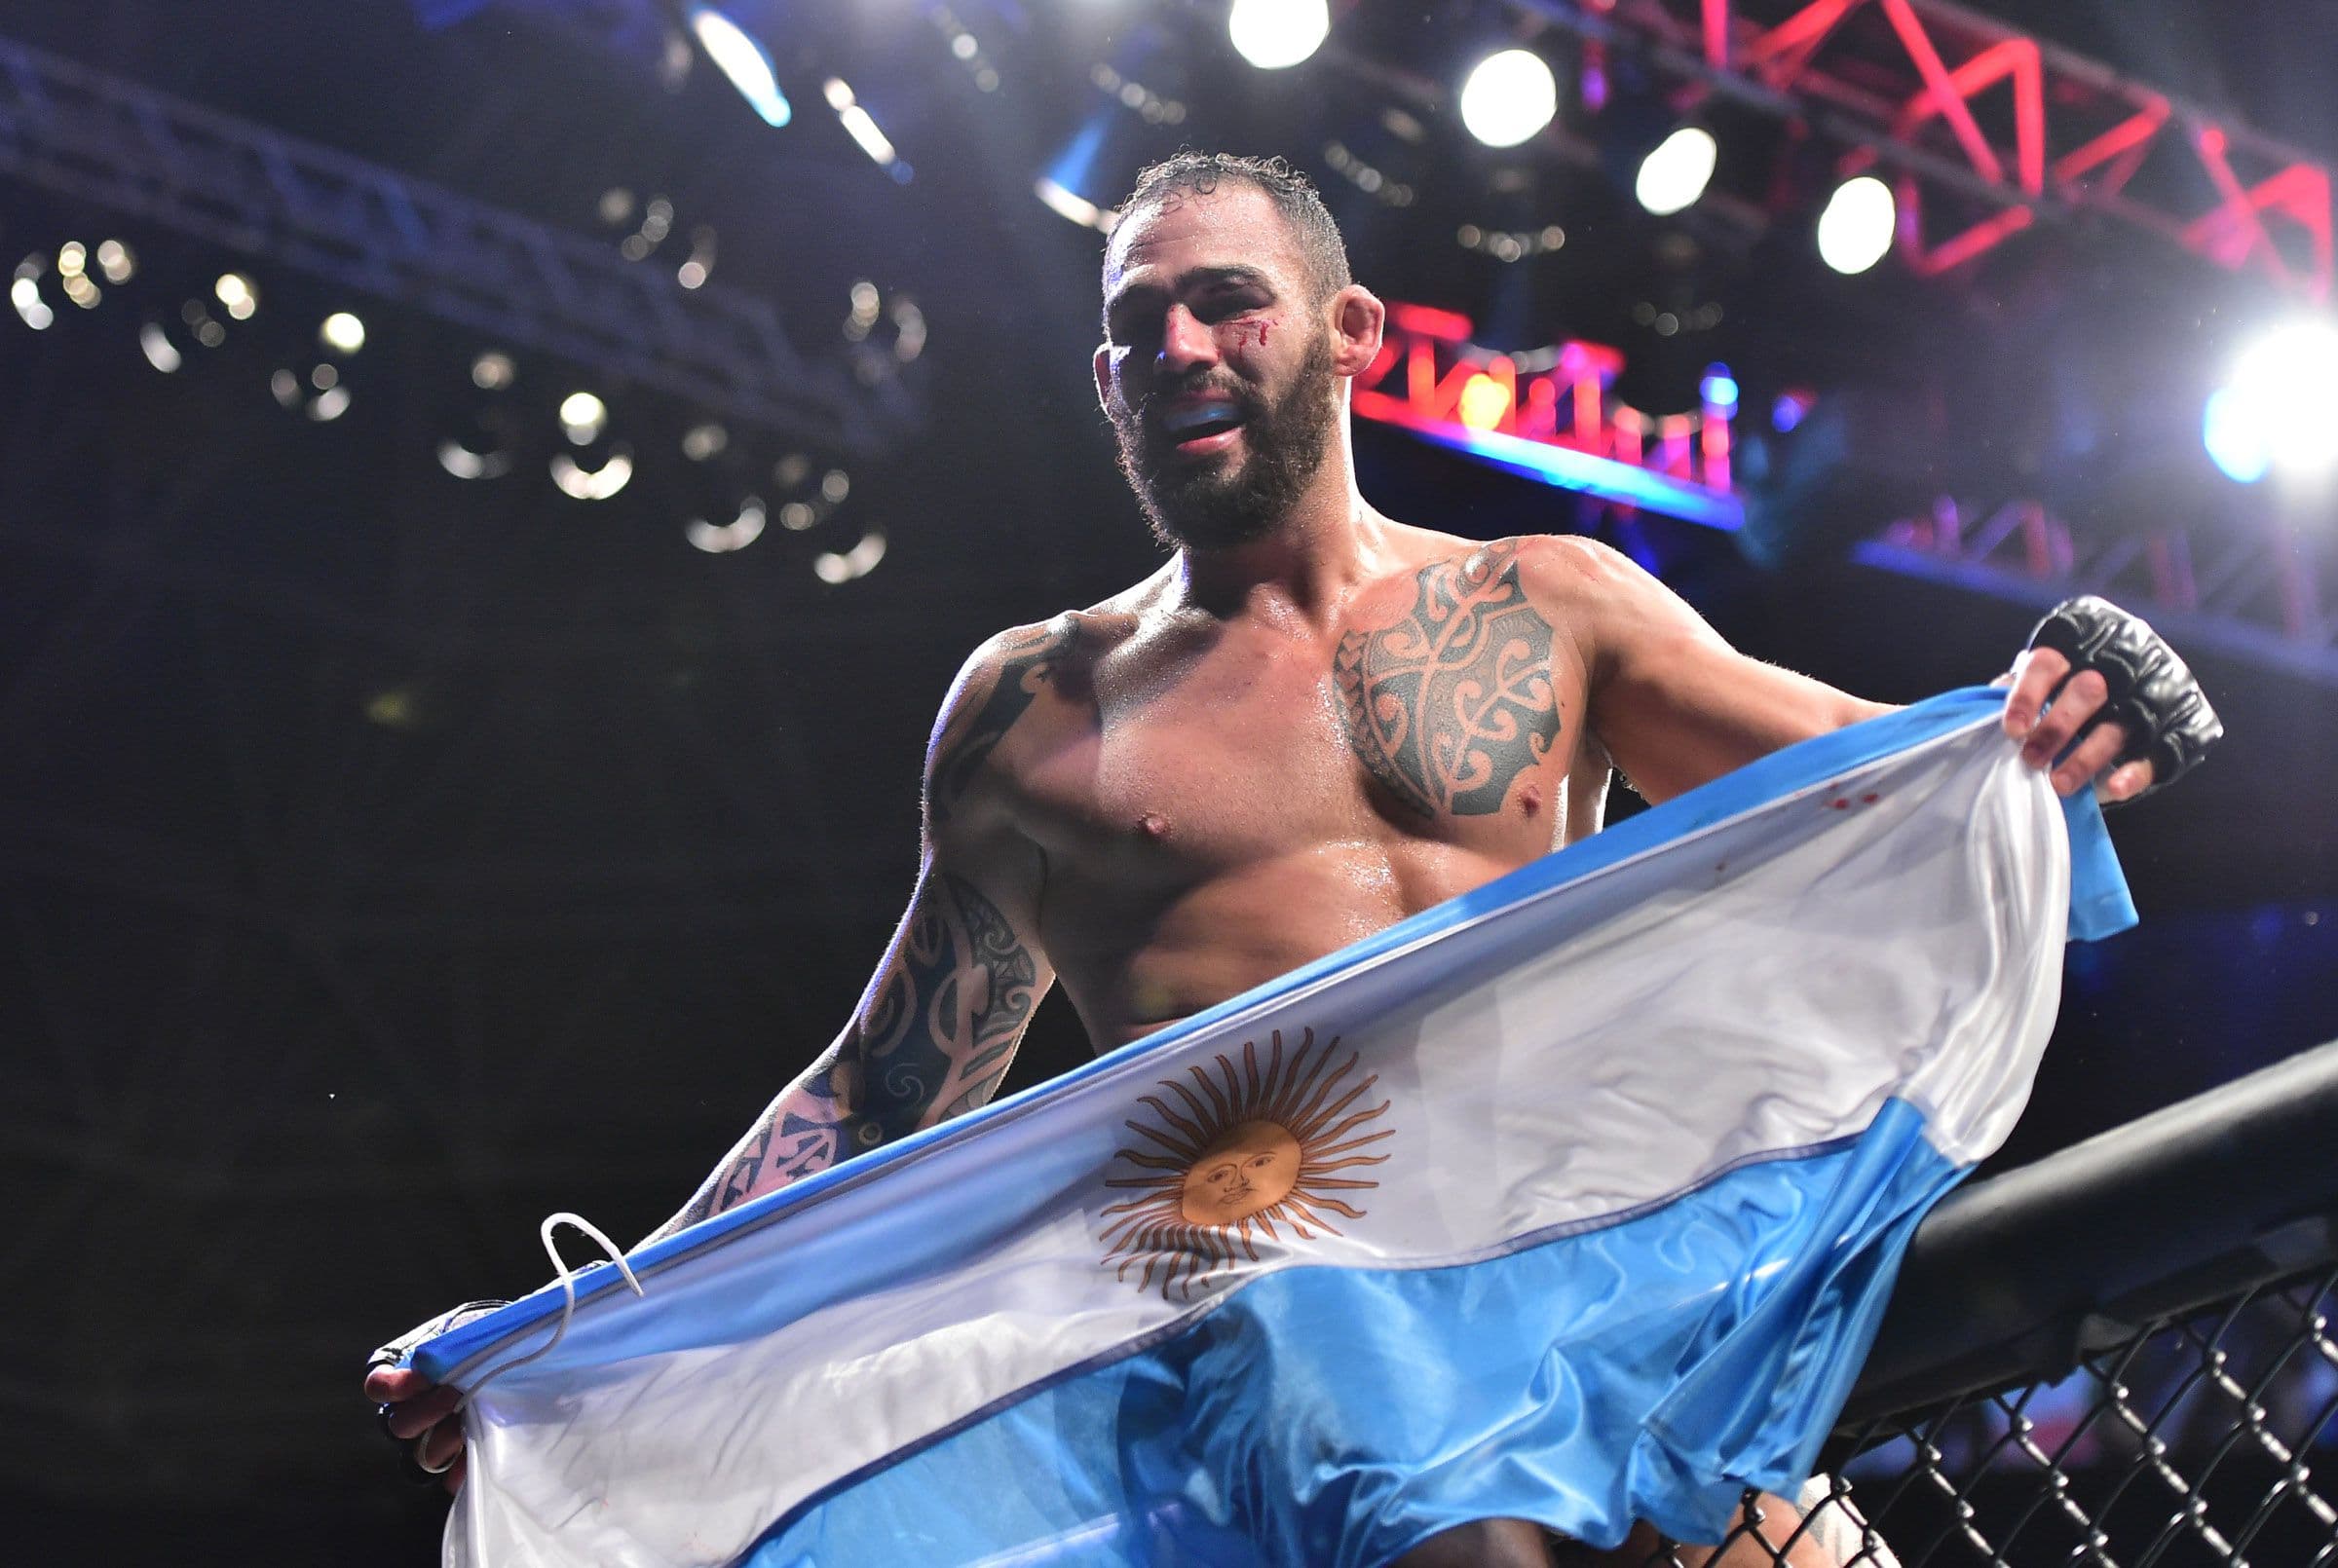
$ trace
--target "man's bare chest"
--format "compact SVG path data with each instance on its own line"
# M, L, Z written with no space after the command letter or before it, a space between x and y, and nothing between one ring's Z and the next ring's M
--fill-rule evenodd
M1298 637L1234 623L1130 636L1065 665L1035 713L1018 767L1026 831L1054 853L1137 857L1167 873L1260 861L1324 842L1430 840L1520 861L1550 847L1582 711L1580 676L1554 625L1527 601L1500 553L1488 550L1411 573L1362 595L1329 637Z

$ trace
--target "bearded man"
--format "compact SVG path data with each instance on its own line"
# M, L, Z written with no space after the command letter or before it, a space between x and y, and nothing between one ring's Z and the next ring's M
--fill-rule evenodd
M1117 435L1120 465L1170 559L1148 579L1083 610L999 633L972 654L944 703L926 760L924 862L905 919L843 1033L786 1088L660 1236L983 1102L993 1094L1040 997L1059 981L1099 1052L1133 1041L1598 831L1614 769L1658 803L1783 747L1887 711L1809 678L1738 654L1664 585L1617 553L1581 537L1529 536L1484 542L1388 519L1359 495L1347 424L1347 388L1382 348L1383 304L1352 279L1338 230L1311 185L1280 161L1188 153L1144 171L1107 246L1096 392ZM2050 619L2010 679L2005 731L2058 792L2129 800L2186 767L2220 731L2187 671L2137 620L2085 600ZM463 1474L453 1391L387 1366L367 1379L388 1429L453 1487ZM1480 1520L1418 1545L1400 1563L1548 1563L1554 1546L1528 1521ZM1481 713L1400 694L1474 684ZM1790 1561L1830 1562L1806 1536ZM1773 1561L1749 1544L1726 1560Z

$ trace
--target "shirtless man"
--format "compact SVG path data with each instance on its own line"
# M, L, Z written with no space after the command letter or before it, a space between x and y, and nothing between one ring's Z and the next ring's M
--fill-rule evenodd
M1352 281L1338 231L1310 186L1279 163L1187 153L1143 174L1107 247L1096 391L1118 437L1121 466L1171 559L1148 579L1087 610L998 634L970 657L945 701L926 759L924 858L906 917L845 1030L779 1097L660 1236L987 1101L1045 989L1059 979L1100 1052L1132 1041L1599 830L1612 767L1659 803L1779 748L1886 710L1734 652L1672 592L1620 555L1582 538L1534 536L1483 543L1392 521L1363 501L1354 478L1345 393L1381 347L1382 302ZM2152 638L2161 712L2097 724L2110 690L2103 673L2039 647L2017 667L2005 724L2065 796L2093 781L2108 801L2129 799L2170 770L2213 739L2214 721L2179 664ZM417 1372L381 1369L366 1381L389 1429L454 1488L463 1473L451 1390L430 1390ZM1405 1563L1546 1563L1538 1528L1497 1519L1447 1533L1406 1556ZM2071 647L2083 658L2101 638L2149 638L2131 619Z

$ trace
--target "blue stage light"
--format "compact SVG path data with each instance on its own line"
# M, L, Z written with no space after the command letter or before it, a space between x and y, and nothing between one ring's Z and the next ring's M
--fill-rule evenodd
M1716 363L1708 367L1700 384L1700 392L1705 404L1732 411L1739 402L1740 389L1726 364Z
M792 120L792 107L776 82L774 66L766 48L737 23L712 5L693 5L687 14L691 28L708 56L767 124L782 128Z
M2252 484L2263 479L2271 465L2271 443L2264 428L2253 419L2245 396L2230 386L2211 392L2204 410L2202 434L2205 447L2219 470L2238 483Z

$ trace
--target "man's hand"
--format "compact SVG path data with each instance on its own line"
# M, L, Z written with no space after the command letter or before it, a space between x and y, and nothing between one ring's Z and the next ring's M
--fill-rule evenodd
M397 1365L420 1343L509 1304L497 1298L471 1301L431 1318L372 1352L363 1385L365 1399L378 1405L382 1432L400 1446L408 1478L422 1483L436 1478L451 1495L459 1488L465 1473L463 1426L455 1411L462 1394L456 1388L435 1386L418 1370Z
M2222 727L2187 667L2144 621L2098 598L2083 597L2060 604L2040 623L2015 667L2004 721L2007 733L2022 743L2022 760L2033 767L2048 768L2056 793L2067 798L2092 780L2106 803L2125 802L2180 777L2222 736Z
M369 1371L363 1383L364 1397L382 1407L381 1422L386 1435L407 1446L407 1459L418 1478L436 1478L451 1495L459 1489L466 1470L462 1422L456 1412L459 1391L453 1387L433 1385L422 1373L411 1368L377 1366Z

